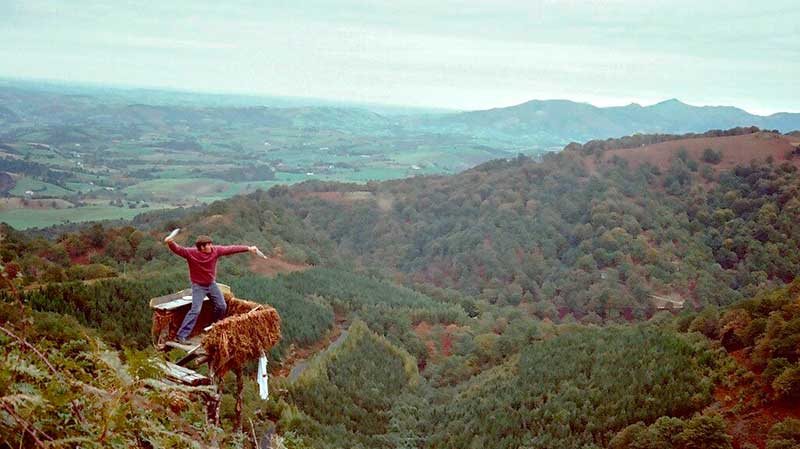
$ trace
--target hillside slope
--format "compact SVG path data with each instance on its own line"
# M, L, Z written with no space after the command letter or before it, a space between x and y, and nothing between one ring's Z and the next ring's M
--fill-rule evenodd
M649 315L657 306L650 297L670 295L689 306L728 304L763 287L791 280L800 268L797 250L800 241L797 163L792 153L794 138L765 133L672 141L647 147L584 155L580 147L547 157L541 164L525 158L493 161L452 177L426 177L361 186L340 184L305 183L277 197L290 210L338 243L339 248L368 265L406 274L409 281L448 287L501 304L527 303L541 316L565 315L611 318Z
M602 159L605 163L609 163L616 157L624 158L632 168L638 168L644 164L650 164L667 170L671 160L677 152L682 150L686 152L688 158L698 161L703 161L704 153L708 149L719 152L721 156L720 160L710 166L717 172L733 169L738 165L748 165L752 160L761 161L771 158L777 163L788 162L796 166L800 166L800 158L786 157L800 146L800 138L791 136L764 132L757 132L738 136L704 137L680 139L657 143L637 148L614 149L603 153Z
M113 447L178 447L208 447L216 434L232 447L249 447L250 434L224 435L221 429L204 427L197 404L170 393L157 394L141 387L154 377L141 352L107 352L91 333L98 332L112 348L149 347L147 297L186 286L184 266L160 245L166 229L184 227L183 243L204 232L226 243L253 242L313 268L269 278L253 273L248 259L227 259L219 273L240 297L274 305L283 318L284 340L269 355L271 370L280 370L296 348L310 348L328 338L338 322L355 322L343 344L308 361L310 367L297 379L271 378L269 401L257 400L253 382L247 379L244 414L271 435L280 435L288 447L440 447L623 449L636 447L745 449L744 443L793 445L800 440L798 409L790 402L798 398L798 282L747 301L755 292L791 281L800 270L800 180L793 148L796 138L762 132L743 134L739 131L720 137L652 138L656 143L629 149L575 145L538 163L526 157L493 161L453 177L425 177L370 184L304 183L216 203L207 208L142 215L134 227L106 229L96 225L44 241L4 227L2 277L24 288L29 281L10 272L36 273L41 289L28 284L21 297L35 311L24 321L17 304L0 304L0 325L34 344L57 370L101 390L62 390L50 379L47 363L9 334L0 335L0 423L1 447L36 447L36 437ZM704 312L660 313L652 295L672 298L687 309L705 307ZM81 279L93 264L105 267L116 280ZM651 317L648 324L599 325ZM769 418L757 421L750 413L758 410ZM390 278L418 288L398 287Z
M130 448L134 447L165 448L200 448L217 447L219 441L231 442L218 427L206 424L205 405L197 394L210 387L183 387L162 382L160 370L147 354L129 350L122 354L110 350L89 330L82 327L71 317L50 313L20 311L16 304L0 303L0 432L0 448L82 447Z

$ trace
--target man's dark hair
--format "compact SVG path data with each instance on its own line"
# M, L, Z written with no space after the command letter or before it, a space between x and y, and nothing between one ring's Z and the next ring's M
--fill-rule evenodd
M197 250L201 250L203 246L207 244L212 243L212 239L209 236L203 235L197 237L195 244Z

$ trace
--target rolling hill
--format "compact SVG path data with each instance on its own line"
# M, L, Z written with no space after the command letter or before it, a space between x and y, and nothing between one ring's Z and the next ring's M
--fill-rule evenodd
M223 127L255 126L266 129L287 128L303 131L334 130L355 134L391 136L425 135L429 134L459 136L468 140L494 139L506 144L544 149L562 146L573 141L581 142L624 135L662 133L678 134L750 126L787 132L800 129L800 113L778 113L767 116L754 115L733 106L691 106L673 98L650 106L635 104L618 107L602 107L566 100L534 100L510 107L452 113L421 113L411 110L407 115L387 115L381 107L334 105L325 103L300 105L274 100L218 96L212 101L200 93L193 102L190 94L177 95L173 92L144 91L138 97L128 90L114 89L82 89L7 82L0 84L0 136L9 141L15 134L2 134L17 129L27 129L33 124L57 129L77 122L85 125L125 128L137 133L182 124L209 131ZM71 140L54 139L44 140L52 144L75 143Z
M72 211L36 210L24 206L0 210L0 219L19 227L37 227L91 219L132 217L139 208L159 209L203 204L281 184L291 184L311 179L359 183L437 174L454 174L491 160L525 155L535 158L573 142L584 142L635 133L633 141L653 133L673 139L675 134L719 128L756 126L785 132L800 127L800 114L783 113L763 118L732 107L694 107L673 99L647 107L636 105L602 108L566 100L532 101L512 107L455 113L387 114L383 109L324 103L307 104L249 98L180 94L168 92L93 89L25 83L0 82L0 147L5 155L0 160L0 170L14 177L17 186L3 195L26 200L54 199L70 202Z
M719 151L722 157L719 162L713 165L714 170L721 171L733 169L738 165L747 165L753 160L764 160L770 157L775 161L779 162L786 161L796 166L800 166L800 161L796 158L787 158L800 144L800 137L764 132L756 132L749 134L734 136L708 137L685 138L652 144L636 148L622 148L605 151L602 156L602 162L611 163L616 156L625 160L635 169L644 164L651 164L665 169L669 167L670 161L678 151L685 150L689 158L700 161L703 157L703 153L708 149Z
M439 129L444 131L507 139L520 139L531 144L563 145L571 141L583 142L594 139L602 139L623 135L660 133L679 134L716 129L751 126L788 132L800 128L800 113L779 113L768 116L753 115L739 108L724 106L713 107L709 106L701 107L692 106L675 99L671 99L646 107L636 104L619 107L598 107L585 103L579 103L566 100L535 100L510 107L435 116L430 116L418 123L424 129Z
M798 176L795 137L764 132L724 136L679 138L631 149L611 149L588 153L579 145L536 162L524 157L492 161L452 177L426 177L363 185L320 183L300 184L285 192L272 192L290 210L328 236L345 252L368 266L403 276L409 282L452 288L500 304L524 304L541 317L563 317L566 313L591 320L645 317L661 306L651 298L669 296L688 306L727 305L766 286L789 282L800 269L797 249L800 244L800 210L796 194Z
M103 442L107 439L147 447L235 446L255 434L282 439L286 447L460 447L614 449L641 447L688 448L794 447L800 442L797 319L798 281L790 282L800 270L800 177L796 155L797 136L746 129L687 136L638 136L574 145L536 161L523 156L494 160L454 176L433 176L364 184L311 182L282 186L188 210L151 211L123 228L90 227L45 239L4 227L3 278L21 287L20 303L0 305L0 326L23 339L0 337L0 399L9 418L0 422L2 447L36 447L36 440ZM222 242L250 242L274 251L293 268L277 276L272 265L266 274L243 256L222 261L219 273L240 296L274 305L284 319L284 341L270 353L270 399L258 399L251 372L245 382L244 414L252 421L247 435L208 425L194 403L121 381L145 373L147 353L150 313L143 298L185 287L185 269L160 245L165 229L183 227L182 243L203 232ZM87 383L99 372L118 375L87 394L52 387L50 369ZM314 355L343 323L353 323L341 345ZM295 379L283 377L298 352L308 356L308 369ZM100 351L86 333L95 332L113 349ZM687 309L674 315L657 310L677 306ZM653 300L655 296L675 298L671 306ZM5 301L15 301L12 291L2 290ZM226 419L234 407L229 403L221 412ZM102 399L117 394L121 403Z

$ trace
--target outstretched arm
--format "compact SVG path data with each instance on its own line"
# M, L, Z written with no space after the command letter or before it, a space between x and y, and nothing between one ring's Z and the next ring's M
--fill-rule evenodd
M256 247L254 246L234 245L229 246L215 246L220 256L223 256L240 253L247 252L255 253Z
M171 251L177 255L181 257L186 258L188 254L188 249L177 245L171 238L165 240L166 243Z

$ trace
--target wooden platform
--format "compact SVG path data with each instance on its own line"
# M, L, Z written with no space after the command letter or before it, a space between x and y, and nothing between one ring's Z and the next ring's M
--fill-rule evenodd
M176 387L181 392L190 394L194 397L206 404L206 408L207 422L215 425L219 425L219 411L221 391L218 385L213 384L212 379L193 370L168 362L157 360L156 365L160 367L164 374L164 377L160 379L145 379L145 385L159 391L175 391Z
M212 383L210 378L200 374L193 370L170 362L160 362L159 364L167 378L181 384L190 386L211 385Z
M202 340L205 334L199 334L187 340L185 344L178 343L177 341L168 341L164 343L167 347L171 348L178 349L188 352L193 352L199 350L202 346Z
M175 299L165 303L153 306L154 309L159 310L172 310L186 305L190 305L192 301L191 295L187 295L177 299ZM208 300L208 297L204 298L204 302Z
M191 297L192 293L190 288L178 292L150 299L149 305L152 309L159 310L172 310L191 304ZM230 294L231 291L229 285L218 283L218 285L223 294ZM208 300L208 298L204 298L204 302Z
M174 341L182 322L191 307L191 289L185 289L178 292L150 299L149 305L153 312L153 325L151 333L153 345L159 351L174 349L180 349L188 352L196 348L200 343L205 329L213 322L214 306L208 298L204 298L203 305L197 318L196 326L191 332L192 341L189 348ZM224 284L217 284L224 295L230 295L230 288Z

